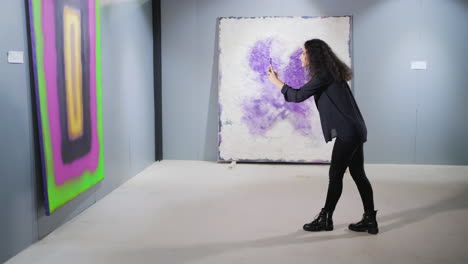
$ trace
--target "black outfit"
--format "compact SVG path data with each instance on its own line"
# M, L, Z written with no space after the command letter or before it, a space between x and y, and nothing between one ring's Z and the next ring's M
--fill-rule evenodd
M349 167L349 171L359 191L365 211L369 211L374 210L373 195L372 187L365 173L364 166L363 143L349 142L342 141L340 138L337 138L334 145L332 153L332 157L329 174L329 184L325 206L324 208L329 212L333 212L340 197L342 192L343 181L343 177L347 167Z
M329 73L316 74L308 83L307 83L299 89L294 89L286 84L282 87L281 91L284 95L285 100L289 102L301 102L314 95L315 103L320 115L321 125L326 143L330 141L337 136L344 141L352 141L367 142L367 129L364 120L348 85L346 81L335 81Z
M342 180L347 167L349 166L350 173L357 186L361 196L365 211L374 210L373 197L373 191L370 183L365 174L364 166L363 143L367 141L367 129L363 118L352 93L346 81L337 81L328 73L321 73L315 75L311 80L299 89L295 89L285 84L281 90L286 101L291 102L301 102L313 96L319 113L324 136L326 143L336 137L335 143L333 149L329 175L329 184L325 207L326 211L333 212L340 197L342 192Z

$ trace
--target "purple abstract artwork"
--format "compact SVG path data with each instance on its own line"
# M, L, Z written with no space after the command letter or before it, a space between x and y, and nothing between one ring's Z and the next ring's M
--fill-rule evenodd
M218 161L273 162L316 163L328 163L331 159L333 141L327 144L324 139L318 111L313 96L300 103L286 102L281 90L268 80L267 73L270 63L278 74L279 78L294 89L299 89L310 80L306 68L302 67L300 57L304 42L313 38L324 39L347 64L351 65L350 49L352 20L349 15L339 17L236 17L220 18L219 23L218 99L219 103L218 148Z
M283 97L278 88L268 81L266 73L270 63L270 58L272 58L273 69L284 68L284 72L278 72L279 77L286 83L294 88L298 88L307 83L306 74L299 58L302 51L300 47L291 55L286 66L271 54L271 39L257 41L253 47L249 55L249 66L257 75L254 79L259 83L262 88L262 93L260 98L249 98L245 100L242 106L244 114L242 120L248 125L250 132L254 135L265 135L268 130L277 122L281 120L286 120L292 124L295 130L305 136L310 135L312 128L308 117L314 113L311 110L311 105L306 103L294 103L286 102Z

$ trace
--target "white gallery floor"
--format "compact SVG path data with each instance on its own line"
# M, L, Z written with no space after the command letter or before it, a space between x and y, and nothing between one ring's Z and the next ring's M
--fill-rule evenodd
M237 263L349 263L396 263L401 264L412 263L468 263L468 166L384 165L365 164L367 175L373 186L375 205L380 231L376 236L347 230L348 223L360 220L363 212L362 203L357 189L349 174L345 175L343 192L333 217L335 229L329 232L307 232L302 230L302 225L312 220L324 205L328 181L328 165L274 164L238 164L230 169L228 163L166 160L154 164L62 227L10 260L7 264L28 263L42 264L67 263L191 263Z

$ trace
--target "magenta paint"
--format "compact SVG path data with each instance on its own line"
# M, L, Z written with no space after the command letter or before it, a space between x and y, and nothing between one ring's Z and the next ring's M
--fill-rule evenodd
M57 185L62 185L67 181L83 174L85 170L95 171L98 165L98 155L99 151L96 114L97 108L96 99L95 64L95 50L94 45L91 45L91 53L90 68L93 73L90 77L91 85L90 83L91 97L90 95L92 134L90 152L81 158L68 164L64 164L61 153L61 138L66 135L61 135L60 124L57 79L57 56L55 32L54 9L54 4L53 0L43 0L42 12L44 41L44 68L47 87L48 113L53 153L54 165L54 177ZM90 41L95 42L95 23L89 23ZM94 22L94 12L90 12L89 20Z

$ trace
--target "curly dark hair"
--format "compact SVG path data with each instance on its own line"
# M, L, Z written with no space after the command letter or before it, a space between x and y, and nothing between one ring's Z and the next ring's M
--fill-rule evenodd
M339 59L327 43L320 39L312 39L305 42L304 45L309 62L308 69L308 73L312 76L316 74L321 73L327 72L331 74L334 79L340 81L347 81L351 80L352 76L352 70L343 62Z

